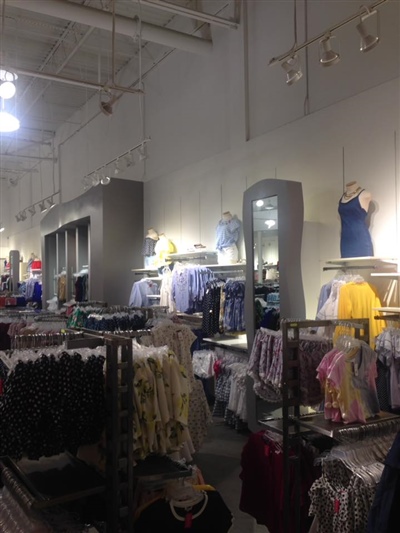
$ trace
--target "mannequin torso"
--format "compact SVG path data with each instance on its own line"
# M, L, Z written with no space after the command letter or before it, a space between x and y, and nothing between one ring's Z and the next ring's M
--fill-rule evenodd
M345 191L340 201L342 203L347 203L357 197L359 201L362 208L367 212L368 212L369 205L372 198L372 196L370 192L366 190L361 188L355 180L346 184Z

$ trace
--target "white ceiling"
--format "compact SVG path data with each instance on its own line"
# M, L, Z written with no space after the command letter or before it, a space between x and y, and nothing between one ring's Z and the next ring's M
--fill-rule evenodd
M32 0L0 0L2 30L0 38L0 66L14 68L18 74L17 95L13 101L6 101L6 111L15 112L21 123L21 129L13 134L0 134L0 177L8 179L34 167L34 159L30 159L33 147L40 147L40 157L51 157L51 144L55 131L92 97L98 90L87 87L82 87L23 74L21 70L78 80L103 85L109 84L113 77L112 32L82 23L67 20L64 13L61 18L33 11L35 4L46 4ZM196 33L197 39L207 40L208 35L204 33L204 21L175 14L148 5L148 1L128 0L115 0L115 15L126 17L134 23L137 16L143 23L162 28L170 28L190 36L198 27L203 28L202 34ZM115 81L129 64L130 80L128 84L134 87L138 79L139 38L119 34L116 30L114 52ZM172 48L142 40L142 51L141 56L143 72L154 65L156 57L169 52ZM112 24L113 0L57 0L60 8L73 4L106 12ZM174 4L203 12L215 13L215 8L222 6L218 1L200 5L200 0L174 0ZM238 5L239 0L227 0L226 4ZM157 0L158 4L163 4L163 0Z

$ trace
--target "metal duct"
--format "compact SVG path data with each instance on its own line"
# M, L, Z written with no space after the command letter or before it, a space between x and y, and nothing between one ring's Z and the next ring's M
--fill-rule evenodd
M15 7L25 10L86 25L92 27L96 27L103 30L112 31L112 15L104 11L72 3L65 0L12 0L9 5ZM204 55L210 53L212 49L212 43L211 41L147 23L142 22L141 27L142 36L143 40L153 42L170 47L198 54ZM116 33L132 37L138 34L139 30L139 24L137 20L119 15L115 16L115 29Z

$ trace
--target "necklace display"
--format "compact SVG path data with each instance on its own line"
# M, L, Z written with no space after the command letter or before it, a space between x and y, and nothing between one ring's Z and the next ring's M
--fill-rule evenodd
M202 514L206 507L208 502L208 495L204 492L204 500L202 505L200 509L194 514L192 512L192 506L186 507L184 508L187 514L184 517L179 515L175 510L175 506L180 507L182 505L172 500L170 501L170 505L171 511L173 515L177 520L185 522L185 529L190 529L192 526L192 521L196 518Z
M361 191L361 187L359 187L353 191L349 192L347 192L345 191L343 196L345 199L349 199L351 198Z

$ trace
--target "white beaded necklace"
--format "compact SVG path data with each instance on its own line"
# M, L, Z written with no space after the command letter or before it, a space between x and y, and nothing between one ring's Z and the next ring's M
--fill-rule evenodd
M202 507L200 508L198 512L192 515L192 519L194 519L201 515L205 509L207 505L208 501L208 496L205 492L204 495L204 499ZM177 514L177 513L174 506L173 500L170 500L170 505L171 511L173 515L177 520L181 521L185 521L186 517L184 515L183 517ZM188 512L190 512L191 508L192 507L188 507L184 509Z

